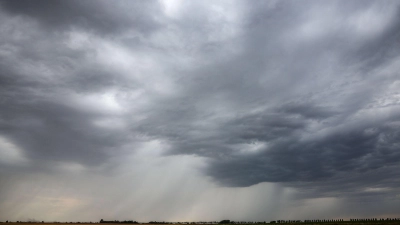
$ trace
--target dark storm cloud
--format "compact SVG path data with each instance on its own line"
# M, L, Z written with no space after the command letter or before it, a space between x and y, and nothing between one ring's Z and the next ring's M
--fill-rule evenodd
M315 106L311 104L299 104L292 102L286 104L282 106L279 112L282 113L286 113L290 114L299 115L305 118L312 119L324 119L332 116L336 113L335 112L326 107Z
M7 104L9 111L2 109L2 117L9 120L2 123L2 134L15 140L23 149L28 149L26 154L29 158L40 161L57 160L73 161L84 164L87 163L93 164L103 161L107 156L105 150L110 151L124 142L125 137L123 134L114 132L112 133L100 130L89 123L96 115L83 113L58 103L37 100L32 104L28 103L22 104Z
M115 35L115 32L120 32L124 30L137 31L147 33L152 31L160 26L155 18L162 13L155 1L136 2L128 4L125 2L117 2L113 3L105 1L98 2L88 1L55 1L45 0L37 1L25 0L23 1L1 1L1 6L7 11L13 14L24 16L37 20L40 24L44 25L46 29L62 30L77 27L85 29L97 31L102 35ZM115 13L115 10L123 10L125 13Z
M389 128L384 128L377 130L371 134L364 128L360 128L352 130L349 130L337 132L317 141L307 142L296 139L289 139L278 141L270 146L267 151L244 157L239 157L229 160L220 162L216 161L210 171L212 175L223 181L226 179L234 185L244 186L260 182L260 180L274 182L315 181L328 181L331 179L337 179L336 175L343 172L363 175L369 172L387 167L397 167L397 162L399 155L395 147L399 144L396 140L398 133L397 129ZM385 177L374 177L380 181L392 176ZM362 180L357 180L359 186ZM240 177L244 180L235 179Z
M263 182L284 182L290 185L297 182L309 182L312 186L328 182L339 189L343 178L347 176L363 177L352 182L358 191L374 184L365 179L372 170L382 175L375 177L375 182L384 182L394 177L383 171L388 167L397 172L398 154L396 137L398 128L398 102L390 110L375 100L386 101L393 92L383 95L399 78L396 70L384 69L398 57L397 21L398 9L385 28L369 30L363 27L358 31L350 25L354 15L374 10L380 12L392 2L385 2L382 6L373 1L366 5L352 4L342 6L336 2L316 4L312 11L308 5L292 2L282 2L269 9L252 12L249 27L245 27L244 41L246 48L241 54L221 63L217 62L209 67L195 71L199 78L189 84L184 99L195 104L183 110L172 101L177 110L161 111L165 120L161 120L167 134L162 133L158 130L147 129L150 134L167 136L174 147L170 153L193 154L211 158L207 173L222 185L237 186L247 186ZM333 15L316 15L323 21L320 27L306 29L308 25L316 22L309 14L334 11ZM297 32L303 25L307 32L316 32L309 37L296 37ZM261 143L265 144L253 152L246 150ZM396 182L389 182L386 187L397 188ZM392 112L383 114L377 113L380 109ZM386 60L381 59L376 55L378 51ZM330 193L327 189L322 188L318 191ZM361 20L360 26L368 25ZM208 112L205 118L200 117Z
M78 1L1 1L2 19L0 62L1 102L0 133L21 148L27 158L33 162L76 162L88 167L109 162L111 156L119 154L128 146L133 152L140 141L159 140L165 143L164 155L192 155L205 157L208 167L204 172L222 186L249 186L264 182L277 182L307 190L316 190L315 195L371 195L378 192L367 192L378 183L392 194L398 190L398 181L392 177L398 176L400 128L398 92L399 82L398 68L399 47L398 3L390 1L321 2L317 1L237 2L241 6L226 14L209 11L211 2L182 4L183 9L169 17L162 11L165 6L153 1L134 2Z
M117 89L132 88L135 84L120 76L106 67L100 65L92 59L96 57L96 50L90 47L83 49L71 49L64 43L69 37L69 33L52 33L48 26L56 26L59 30L68 29L71 25L84 26L104 32L109 28L109 32L117 28L118 21L106 22L111 17L97 18L89 18L91 24L77 24L75 12L90 17L94 15L89 10L103 13L94 8L90 9L89 2L84 4L88 6L80 6L81 2L72 2L51 1L18 3L10 1L2 1L1 6L9 12L38 19L45 27L39 27L29 19L23 18L11 17L7 20L7 14L3 14L2 39L1 44L2 48L0 76L1 84L1 126L0 131L2 135L24 150L24 155L32 160L33 164L41 165L54 161L76 162L81 164L94 166L104 162L115 154L114 150L119 148L130 139L129 134L121 130L108 129L94 125L92 120L111 119L116 117L115 113L88 105L102 100L97 99L85 101L85 94L101 93L110 89ZM108 27L102 27L104 23L109 23ZM77 105L77 100L83 102Z

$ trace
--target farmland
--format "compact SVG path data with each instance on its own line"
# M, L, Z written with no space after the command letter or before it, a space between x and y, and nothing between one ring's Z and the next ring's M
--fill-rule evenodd
M359 225L357 224L364 225L400 225L400 220L388 220L366 221L349 221L344 220L344 221L317 222L306 222L302 221L300 222L291 221L285 222L279 222L279 224L294 224L299 225L297 224L320 225ZM87 225L100 224L97 222L40 222L0 222L5 225ZM173 225L192 224L219 224L214 222L162 222L158 223L140 222L137 224L169 224ZM270 221L268 222L256 222L252 223L246 222L245 224L249 225L270 224L278 224L277 221ZM122 223L120 222L116 223L107 223L107 225L119 225ZM239 224L239 223L229 223L232 224ZM241 224L245 223L240 223Z

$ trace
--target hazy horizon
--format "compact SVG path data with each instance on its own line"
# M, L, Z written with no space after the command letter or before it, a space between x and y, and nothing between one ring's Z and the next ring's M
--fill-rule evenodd
M61 0L0 0L0 220L75 221L121 220L154 221L216 221L227 219L238 221L268 221L281 219L400 218L400 34L400 1L388 0L321 1L195 0L97 1Z

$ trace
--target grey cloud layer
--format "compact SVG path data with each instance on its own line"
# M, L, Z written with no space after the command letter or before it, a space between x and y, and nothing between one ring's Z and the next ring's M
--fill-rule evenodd
M206 157L208 164L205 173L224 186L248 186L264 182L284 182L289 186L318 190L321 195L353 194L370 187L381 186L392 190L389 194L398 193L398 184L400 133L399 82L399 7L396 1L356 1L348 2L286 1L274 3L240 1L224 9L224 2L184 3L180 14L172 18L163 14L163 5L154 1L136 2L118 1L115 5L105 1L1 1L1 67L0 71L1 91L1 134L18 145L32 162L64 161L77 162L88 167L104 163L127 146L134 150L138 143L148 140L161 140L166 145L165 154L186 154ZM119 106L118 110L91 107L88 103L107 101L107 92ZM78 42L83 35L83 44L73 47L74 41ZM86 102L87 96L102 96Z
M159 26L156 20L157 15L161 14L161 9L155 1L150 1L129 3L121 1L113 4L106 1L101 1L96 3L92 2L70 1L42 1L38 2L26 0L28 1L2 1L2 6L8 11L14 14L23 16L37 20L46 29L60 31L74 27L82 27L89 30L93 30L101 35L108 35L117 33L127 29L134 29L140 32L147 33L155 29ZM115 13L117 9L121 13Z

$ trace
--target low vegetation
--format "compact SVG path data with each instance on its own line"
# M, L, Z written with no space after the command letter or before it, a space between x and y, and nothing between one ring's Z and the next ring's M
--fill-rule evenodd
M266 224L291 224L324 225L356 225L360 224L365 225L395 225L400 224L400 218L368 218L366 219L351 219L347 220L341 219L326 219L304 220L276 220L267 222L267 221L256 222L252 221L232 221L228 220L216 221L209 221L187 222L169 222L161 221L139 222L132 220L126 220L122 221L116 220L110 221L106 221L102 219L98 222L50 222L40 221L35 222L27 221L0 221L0 223L4 223L9 225L14 224L34 225L43 224L49 225L78 224L90 224L97 223L118 224L175 224L179 225L190 224L243 224L251 225Z

